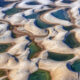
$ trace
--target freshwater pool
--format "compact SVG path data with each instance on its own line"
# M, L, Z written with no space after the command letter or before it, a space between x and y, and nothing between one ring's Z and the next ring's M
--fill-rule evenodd
M70 21L70 19L68 15L67 10L63 9L59 10L55 12L52 12L51 15L57 18L64 20Z
M48 52L48 59L51 59L57 61L66 61L73 58L74 56L74 54L64 54L52 52Z
M49 72L44 70L39 69L39 70L35 72L30 75L29 80L51 80L51 77Z

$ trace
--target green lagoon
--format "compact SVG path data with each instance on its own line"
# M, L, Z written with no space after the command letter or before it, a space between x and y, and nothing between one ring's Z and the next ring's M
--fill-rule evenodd
M64 54L52 52L48 52L48 59L51 59L57 61L66 61L73 58L74 56L74 54Z
M35 54L41 51L41 48L38 46L36 46L38 45L33 42L29 45L30 51L29 59L35 56Z
M72 70L78 72L80 72L80 59L79 59L75 61L74 62L71 66Z
M65 38L64 43L66 43L69 47L74 48L79 47L80 45L80 43L76 40L75 35L75 33L72 33L68 34Z
M39 70L31 74L29 80L51 80L51 77L49 72L44 70L39 69Z
M10 43L6 43L8 44L0 44L0 53L6 52L7 49L12 46Z

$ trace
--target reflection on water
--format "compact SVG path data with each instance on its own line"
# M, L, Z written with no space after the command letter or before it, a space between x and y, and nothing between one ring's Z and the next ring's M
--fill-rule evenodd
M49 72L44 70L39 69L39 70L35 72L30 75L29 80L51 80L51 77Z
M48 52L48 59L50 59L58 61L65 61L73 58L74 56L74 54L64 54L52 52Z

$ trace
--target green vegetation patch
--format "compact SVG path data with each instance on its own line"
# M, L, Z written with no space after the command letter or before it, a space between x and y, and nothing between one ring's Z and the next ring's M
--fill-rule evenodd
M12 46L10 43L6 43L8 44L0 44L0 53L6 52L7 49Z
M75 72L80 72L80 59L76 60L71 66L72 70L77 71Z
M51 52L48 52L48 59L51 59L57 61L65 61L73 58L74 56L74 54L64 54Z
M44 70L39 69L39 70L31 74L29 80L51 80L51 77L49 72Z
M0 70L0 77L5 76L6 75L6 71L4 70Z
M69 47L74 48L79 47L80 45L80 44L75 37L75 33L70 33L70 34L66 36L64 41Z
M30 58L31 58L35 56L35 54L39 52L40 50L41 52L41 48L35 43L33 42L29 45L30 51L29 59Z

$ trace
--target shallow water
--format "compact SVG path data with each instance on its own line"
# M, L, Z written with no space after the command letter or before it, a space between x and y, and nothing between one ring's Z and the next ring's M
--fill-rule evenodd
M22 65L24 62L27 63L29 62L33 64L31 65L34 65L34 63L32 59L34 59L36 60L40 54L40 52L46 50L48 53L47 61L48 63L48 60L51 60L59 62L63 64L63 61L65 61L64 66L65 67L71 72L72 71L74 71L75 73L72 72L69 77L67 77L67 73L60 76L58 76L62 73L60 69L61 64L59 65L54 65L58 68L54 68L56 69L60 68L59 69L55 75L55 69L53 72L53 79L51 79L52 74L51 74L47 71L45 71L45 69L47 69L52 65L45 62L45 58L39 60L43 60L43 64L39 65L40 63L40 61L37 61L35 64L37 68L38 68L46 64L46 68L44 68L44 70L38 69L36 72L32 73L30 73L29 80L54 80L54 76L56 80L58 79L63 80L63 79L66 80L72 79L71 80L74 78L78 78L78 75L77 77L76 72L79 72L80 72L80 62L79 60L74 62L73 64L69 65L70 68L67 67L67 64L71 62L67 60L70 60L76 57L74 56L76 55L68 53L66 54L59 52L60 53L52 52L48 51L49 49L45 48L48 47L45 45L47 44L50 49L52 44L48 45L48 41L52 40L54 41L55 39L53 38L57 37L57 42L59 37L60 39L60 36L57 36L59 32L60 33L62 37L62 32L66 33L63 42L64 43L74 50L76 53L76 49L74 48L79 47L80 47L80 44L76 39L73 33L69 34L71 30L77 27L77 26L75 22L77 21L75 19L74 24L72 18L70 20L70 17L67 11L69 11L69 9L66 4L65 5L65 7L60 7L60 4L55 5L55 1L57 1L58 0L50 0L49 3L47 2L43 2L47 0L42 0L40 1L41 3L36 2L36 0L17 0L17 3L15 0L15 4L13 8L8 10L4 11L4 7L11 3L9 3L4 0L0 0L1 1L0 6L2 11L3 9L3 12L2 12L0 17L1 19L4 18L3 21L5 25L5 20L9 22L11 26L6 30L10 30L12 34L11 37L13 38L16 38L16 41L13 39L13 41L11 41L17 44L14 44L15 45L20 43L18 41L22 42L25 41L25 40L30 42L29 44L23 45L25 51L28 47L30 51L28 55L28 59L25 59L25 57L21 55L24 54L20 47L20 49L12 55L11 54L12 54L14 50L13 48L11 53L10 51L10 54L12 58L14 58L14 63L12 64L9 63L9 60L8 62L10 67L11 66L15 64L15 61L17 62L20 69L18 69L19 73L22 74L24 77L23 76L23 80L26 74L26 77L28 77L26 72L25 72L24 71L23 67L25 68L26 65L22 66L20 66L19 63ZM55 12L52 12L50 15L57 17L58 19L70 21L71 22L73 26L70 26L70 24L64 22L64 24L65 26L62 25L63 23L56 24L56 20L55 23L51 24L48 23L46 19L45 21L39 18L41 17L42 15L44 19L45 18L44 13L45 12L51 11L56 9L58 8L59 10ZM28 24L36 29L36 28L34 27L38 27L39 31L44 31L46 35L46 31L50 33L52 34L49 34L45 37L40 37L40 33L38 37L34 37L33 34L31 34L29 33L27 29L26 29L28 25L26 24ZM71 6L70 8L74 11L70 12L73 14L71 15L78 15L74 12L79 10L79 14L80 14L80 10L79 6L78 5L80 4L74 5L70 4L73 1L69 0L63 0L64 3L69 3ZM0 53L3 54L8 51L9 47L11 49L13 45L13 44L11 43L12 44L0 44ZM15 24L11 24L15 22L12 20L10 21L11 17L12 19L12 15L19 13L20 12L22 12L23 13L19 15L21 15L23 20L16 19L16 20ZM15 75L15 72L16 68L14 68L14 72L13 69L10 69L10 71L13 71L13 73L8 73L8 75ZM23 12L26 10L31 10L29 11L33 13L31 14L27 14L27 12ZM60 29L62 30L59 30L58 25L62 26L64 27ZM0 76L1 76L6 73L3 72L0 72ZM30 72L32 71L28 68L25 69ZM44 48L42 49L43 48L39 45L36 44L41 44ZM19 52L23 53L22 54L16 55L15 54L20 53ZM15 77L17 80L17 76L19 76L17 73ZM53 29L51 31L51 27L54 27L54 32ZM78 56L79 56L79 52L75 54ZM21 22L19 26L17 23L19 22ZM34 6L31 8L29 8L29 6ZM77 18L78 21L76 22L79 23L79 19ZM4 79L2 80L8 80L8 78ZM24 22L26 18L27 22ZM37 32L35 32L35 35L37 35ZM56 47L56 45L53 45L53 47ZM19 58L19 56L22 56L22 58ZM35 6L35 5L40 5L36 7ZM2 14L3 13L7 14L6 15ZM48 18L46 18L50 20L52 19ZM17 29L18 31L13 31ZM19 30L21 32L18 34ZM25 74L25 75L23 75L23 71ZM5 68L7 63L6 61ZM51 70L49 70L51 73L52 68ZM65 69L62 71L65 72ZM75 77L71 76L74 75L75 75ZM50 3L50 1L52 1L52 3ZM1 27L2 29L0 30L3 30L3 28ZM75 79L73 80L77 80L79 79ZM8 16L9 20L7 19ZM3 34L0 35L4 35L4 32ZM47 17L49 17L48 14ZM55 20L54 18L53 22ZM8 27L7 26L7 25L4 26ZM49 30L50 28L51 32ZM55 36L52 35L56 34L55 35ZM30 64L29 68L31 66ZM8 68L7 71L9 71ZM20 7L22 8L17 8ZM14 18L16 17L13 16ZM32 25L34 24L35 26ZM34 40L39 40L37 41ZM39 41L40 41L41 42L37 42ZM61 44L56 44L59 45ZM77 9L78 7L79 9ZM36 31L38 30L34 30ZM33 31L31 32L33 33ZM61 46L60 48L62 48ZM78 49L80 48L76 48ZM33 68L35 68L34 66ZM19 77L18 78L20 80ZM26 1L28 2L25 2ZM73 17L74 19L74 16ZM69 26L66 26L67 25ZM5 42L5 39L4 40ZM4 55L3 56L4 58ZM13 77L12 78L13 80Z
M66 10L60 9L62 10L59 10L55 12L51 13L51 15L55 17L63 20L67 20L70 21L70 19Z
M36 54L37 56L37 53L41 51L41 48L38 46L33 42L29 45L30 51L29 58L31 58L35 56Z
M64 0L61 2L65 3L69 3L67 4L74 2L71 0Z
M2 79L5 80L10 80L8 78L4 78L6 79Z
M6 71L4 70L0 70L0 77L5 76L6 75Z
M30 75L29 80L51 80L51 77L49 72L44 70L39 69L39 70L35 72Z
M71 66L72 70L78 72L80 72L80 59L79 59L75 61L74 62Z
M75 28L76 27L70 26L63 26L63 29L69 31Z
M8 43L9 44L0 44L0 53L5 52L8 48L12 46L12 45Z
M75 33L72 33L68 34L65 38L64 43L66 43L69 47L74 48L79 47L80 45L80 43L76 40L75 35Z
M78 8L79 13L80 15L80 8Z
M27 16L23 16L27 19L36 19L38 15L38 13L33 13L33 14Z
M8 1L7 1L3 2L5 1L1 2L0 0L0 7L4 7L12 3L14 2Z
M33 13L29 15L25 16L25 15L23 16L27 19L36 19L42 14L45 12L46 12L46 10L38 12L34 12L34 11L33 9Z
M64 54L52 52L48 52L48 59L51 59L57 61L65 61L73 58L74 56L74 54Z

